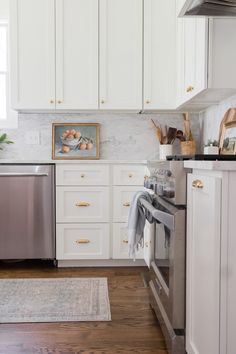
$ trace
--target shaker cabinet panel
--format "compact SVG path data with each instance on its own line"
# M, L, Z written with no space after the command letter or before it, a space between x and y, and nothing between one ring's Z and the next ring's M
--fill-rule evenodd
M220 302L220 257L221 235L221 179L217 177L190 174L188 178L188 210L187 225L187 255L186 318L186 349L188 354L219 354Z
M65 187L59 186L61 187L57 187L57 212L56 210L57 218L57 222L67 223L88 222L108 222L110 213L109 208L109 191L108 187Z
M175 1L171 0L144 0L144 100L143 107L148 110L152 109L156 110L161 109L174 109L176 104L176 18Z
M57 109L98 109L98 0L56 0L56 99Z
M143 21L142 16L142 0L100 0L100 77L100 109L105 110L110 109L142 110L142 25Z
M55 28L54 5L54 0L10 0L10 38L11 78L11 102L14 109L55 109Z

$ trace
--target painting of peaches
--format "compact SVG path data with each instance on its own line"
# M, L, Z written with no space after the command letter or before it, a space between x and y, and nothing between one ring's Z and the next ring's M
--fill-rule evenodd
M52 128L52 158L55 159L95 159L99 159L99 149L100 127L99 123L69 123L67 124L53 123Z

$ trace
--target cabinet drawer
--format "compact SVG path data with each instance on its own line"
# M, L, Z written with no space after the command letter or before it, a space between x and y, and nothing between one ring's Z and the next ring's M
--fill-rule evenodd
M129 212L133 196L138 191L144 190L144 187L136 187L129 186L125 187L113 187L113 211L114 215L113 216L113 221L118 222L127 222Z
M107 187L57 187L56 195L57 197L57 222L109 222L109 188Z
M116 259L130 259L129 255L128 238L128 232L126 223L116 223L114 224L113 225L113 258ZM143 259L143 250L144 249L140 248L136 255L136 259Z
M56 257L58 260L81 259L109 259L109 224L57 224L57 236Z
M114 165L113 168L113 184L116 185L134 185L132 186L138 185L142 185L144 184L145 166L137 165Z
M56 185L82 185L84 186L89 185L101 185L101 186L105 185L109 185L109 165L99 165L73 164L67 165L56 165Z

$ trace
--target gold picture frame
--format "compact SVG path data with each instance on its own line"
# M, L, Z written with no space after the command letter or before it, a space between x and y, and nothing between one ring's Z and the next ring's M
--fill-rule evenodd
M228 109L224 116L220 126L219 142L220 154L223 155L235 155L236 153L236 110L235 108L231 108L229 109Z
M57 160L96 160L100 158L100 123L52 123L52 159Z

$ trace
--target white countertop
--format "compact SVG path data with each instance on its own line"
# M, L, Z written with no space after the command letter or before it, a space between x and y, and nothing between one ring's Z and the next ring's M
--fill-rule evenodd
M0 164L43 164L47 163L62 164L147 164L147 160L102 160L104 159L96 160L54 160L50 159L38 160L37 159L33 160L6 159L0 159Z
M184 161L184 167L186 168L202 170L223 171L236 171L236 161L201 161L191 160L188 160Z

